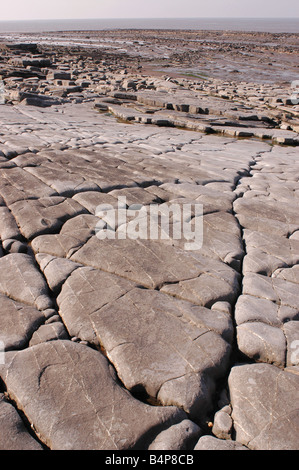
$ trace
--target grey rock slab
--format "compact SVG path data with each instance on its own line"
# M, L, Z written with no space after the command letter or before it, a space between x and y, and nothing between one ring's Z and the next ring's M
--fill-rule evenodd
M232 222L232 219L236 220L231 214L223 212L216 212L218 213L206 214L203 218L203 242L201 251L207 255L205 256L215 256L230 266L238 271L240 270L244 253L243 243L241 237L240 229L236 223Z
M61 103L59 100L52 98L54 97L49 97L42 95L38 95L36 96L32 95L32 96L24 98L20 103L20 105L24 105L41 107L43 108L55 105L59 105Z
M99 222L99 218L89 214L81 214L66 221L61 228L59 234L40 235L33 239L31 244L35 253L46 253L60 258L69 257L86 243L88 239L94 235L96 227Z
M151 451L164 450L171 450L175 451L180 450L189 450L193 449L198 439L202 433L201 428L193 422L187 419L178 424L171 426L166 430L161 432L151 444L147 449Z
M151 240L113 239L99 240L95 235L79 250L69 258L73 261L98 268L131 280L149 288L156 288L165 285L163 291L182 298L193 301L203 306L210 305L219 300L231 300L236 297L239 287L239 276L237 272L222 262L202 256L198 253L190 251L184 251L178 248Z
M258 273L270 277L278 269L284 267L288 267L285 256L285 258L280 258L278 254L270 254L263 252L263 249L251 249L248 254L244 257L243 264L243 273Z
M188 212L192 215L192 219L184 218L183 225L180 219L169 221L169 229L166 233L170 235L164 239L161 234L159 237L159 241L170 244L185 250L190 246L195 247L197 252L206 257L222 261L238 271L241 269L241 264L244 254L244 250L239 227L237 222L233 215L225 212L217 212L196 216L198 209L196 205L191 201L182 198L170 201L169 203L159 205L159 210L166 206L169 208L169 213L171 209L177 207L179 216ZM164 226L168 230L168 219L161 224L161 230ZM175 235L177 229L179 236ZM150 220L147 225L150 226ZM164 212L166 216L168 212Z
M97 191L85 191L75 194L73 197L73 199L80 203L84 207L92 214L95 215L98 206L100 206L108 204L116 208L118 207L117 201L111 194L113 191L108 194Z
M135 288L89 315L94 329L109 358L115 366L120 378L128 389L135 390L144 389L149 396L157 398L165 405L177 405L198 419L204 416L209 406L215 378L224 375L230 354L230 345L220 335L217 326L217 313L168 296L157 291ZM209 312L211 317L215 316L213 326L212 318L205 322Z
M6 203L10 207L14 203L18 201L25 200L29 198L33 198L48 197L56 195L56 191L51 188L32 175L21 168L10 168L12 169L0 170L1 179L0 184L0 193Z
M239 217L239 213L240 214L246 217L260 217L288 224L298 224L298 215L297 206L295 202L290 202L286 207L285 203L281 203L277 201L272 201L268 198L264 199L255 198L254 200L245 198L240 198L233 202L234 210Z
M233 326L230 314L221 310L219 304L218 309L211 310L175 299L159 292L138 288L131 282L123 278L91 268L83 267L74 271L64 284L57 300L60 314L71 336L75 336L81 339L102 347L116 368L121 379L130 390L143 391L154 398L158 397L165 404L177 404L198 413L205 413L205 407L201 404L209 404L214 385L213 381L215 377L224 373L230 352L230 345L233 335ZM207 374L207 378L200 376ZM209 346L213 343L213 349Z
M99 190L99 187L93 182L86 181L84 177L66 170L65 168L61 168L56 165L55 168L50 168L46 165L40 165L42 166L31 168L32 167L26 168L27 171L52 188L61 196L72 197L76 193L83 191Z
M66 220L86 212L86 209L82 207L79 203L70 198L66 198L58 196L49 197L31 200L19 201L11 205L10 208L20 228L21 233L29 240L44 233L58 231Z
M284 279L284 280L298 284L299 284L299 265L295 265L295 266L289 268L289 267L284 269L282 268L275 271L272 275L272 277L280 279Z
M47 76L47 80L71 80L71 73L63 70L56 70L52 71L52 70L48 72Z
M84 229L82 230L78 230L73 233L66 233L52 234L42 235L38 236L32 240L31 245L34 252L36 253L53 255L54 257L67 258L71 256L74 252L81 248L92 235L89 230Z
M28 173L29 168L33 167L37 167L42 165L47 166L50 162L49 158L40 151L41 152L35 153L28 153L16 156L16 157L10 160L10 161L16 165L21 168L25 168Z
M240 291L239 280L236 271L232 272L226 272L219 267L218 273L212 270L210 271L207 263L207 272L202 274L197 278L188 280L184 280L173 283L165 284L160 291L178 298L187 300L196 304L208 307L208 308L212 307L214 303L221 301L226 301L233 305Z
M245 228L249 229L253 231L262 232L272 235L276 235L279 237L288 237L290 233L294 232L294 231L299 229L299 222L290 224L290 223L272 219L264 217L261 212L258 215L258 217L254 215L249 215L247 213L237 212L237 218L241 226Z
M235 316L236 324L240 325L247 322L262 322L273 326L280 327L286 322L299 319L299 314L298 307L292 307L285 305L281 305L273 301L246 294L239 296L235 308Z
M226 192L224 193L201 185L185 183L183 184L176 184L166 183L161 186L161 188L167 191L178 195L182 197L191 198L197 202L203 204L204 207L207 206L209 212L222 210L223 211L231 212L233 202L236 197L233 192Z
M8 253L28 253L28 245L18 240L12 239L7 239L2 242L3 249Z
M56 293L59 291L62 285L71 273L81 265L73 262L67 259L54 257L54 256L41 253L36 254L36 259L44 275L51 290Z
M27 344L35 330L46 320L43 313L32 307L13 300L0 293L0 339L3 343L5 351L24 348Z
M0 206L0 237L2 241L6 240L7 239L19 239L21 236L20 232L15 219L12 214L8 208L4 206Z
M287 346L285 336L281 329L261 322L250 322L242 324L237 327L237 344L240 351L247 357L257 362L260 362L273 364L279 367L284 367L286 360L286 352Z
M229 376L229 387L232 406L232 415L237 441L253 450L298 450L298 424L299 420L298 407L298 393L299 376L298 371L295 367L284 370L269 364L234 365Z
M155 195L150 193L144 189L135 187L137 188L126 188L114 190L110 191L109 195L113 196L117 199L121 197L121 198L125 198L127 206L135 205L146 205L153 204L160 201Z
M60 312L63 317L65 322L70 328L76 323L75 319L78 315L78 325L82 326L85 317L87 319L90 314L110 302L124 295L128 291L134 288L136 284L123 278L88 267L84 267L79 269L70 276L63 286L61 293L57 298L58 304L61 307ZM221 302L218 302L213 305L212 313L209 309L193 307L197 309L197 317L200 317L203 323L218 333L228 342L232 342L233 328L230 310L226 306L222 306ZM78 336L83 339L89 339L83 335L83 331L72 329L73 336ZM86 290L88 296L83 295ZM168 297L160 297L166 299Z
M246 245L246 255L243 262L243 273L250 272L254 272L271 276L273 272L279 268L291 266L299 262L299 244L297 240L292 240L284 237L270 236L272 235L246 230L244 230L244 238Z
M47 284L34 261L34 260L30 255L18 253L16 254L9 254L0 259L0 292L15 300L34 307L41 311L52 307L52 301L49 296L49 292Z
M28 420L33 426L40 440L52 450L120 450L146 448L154 436L166 428L186 418L185 412L173 407L152 407L136 400L123 388L117 382L107 360L101 353L86 346L71 341L59 340L36 345L16 354L9 363L4 378L9 396L17 403L18 408L24 412Z
M0 394L0 424L1 428L0 441L0 450L5 451L44 450L39 442L33 438L27 430L20 416L16 410L5 398L3 394Z
M216 231L216 230L230 234L231 236L235 236L240 237L241 235L241 231L240 226L235 216L223 211L213 213L204 215L203 219L205 224L212 229ZM209 186L211 185L206 185Z
M91 314L107 304L124 295L126 292L135 287L135 284L123 278L88 267L82 267L73 272L65 282L60 293L57 298L57 303L59 307L59 312L71 336L75 336L96 345L100 345L99 339L96 335L91 319Z
M66 329L61 321L54 321L50 323L42 325L34 332L31 339L30 338L29 347L42 343L50 341L59 340L66 340L70 338Z
M201 437L194 448L195 451L235 451L250 450L238 442L234 441L219 439L210 435L206 435Z
M287 306L298 310L299 300L299 292L296 284L279 278L271 278L261 275L252 273L248 273L243 280L243 294L251 295L256 297L270 300L282 306Z

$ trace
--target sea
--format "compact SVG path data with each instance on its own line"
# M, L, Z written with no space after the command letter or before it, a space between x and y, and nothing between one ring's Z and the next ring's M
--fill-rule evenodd
M275 33L299 33L299 18L139 18L127 18L117 19L72 19L50 20L10 21L0 21L0 33L19 32L29 33L67 31L88 31L126 29L143 29L198 30L231 31L264 32Z

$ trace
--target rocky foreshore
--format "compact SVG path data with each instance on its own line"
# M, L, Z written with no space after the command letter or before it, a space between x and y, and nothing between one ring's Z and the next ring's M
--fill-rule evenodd
M0 246L0 450L298 450L299 352L299 102L295 87L299 35L275 35L196 32L109 31L36 35L0 35L0 100ZM239 72L229 75L223 64L238 59ZM210 75L198 75L203 63L209 63ZM160 211L156 227L150 226L155 209ZM164 230L162 213L168 216L168 234ZM211 62L222 56L222 75L219 64L213 67ZM252 72L244 77L249 63ZM276 63L275 75L269 70ZM290 66L290 81L285 79Z

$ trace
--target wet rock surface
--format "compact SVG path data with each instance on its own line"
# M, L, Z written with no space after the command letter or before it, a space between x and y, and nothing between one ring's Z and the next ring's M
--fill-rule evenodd
M77 35L82 44L74 46L71 32L68 46L55 43L50 33L48 39L27 35L19 45L11 35L2 43L0 69L5 90L4 103L0 105L0 399L0 449L55 450L298 450L299 323L298 104L287 98L290 92L279 73L271 79L257 67L256 82L227 79L214 67L214 77L191 77L187 67L196 45L204 51L214 43L213 54L238 56L235 35L186 33L180 47L169 31L154 42L152 32L144 32L145 43L129 30L126 51L92 48L83 32ZM239 35L245 54L255 41L252 64L260 53L289 66L299 41L295 34L272 38L276 46L263 42L260 35ZM99 41L124 41L123 32L103 32ZM169 58L160 59L167 45Z

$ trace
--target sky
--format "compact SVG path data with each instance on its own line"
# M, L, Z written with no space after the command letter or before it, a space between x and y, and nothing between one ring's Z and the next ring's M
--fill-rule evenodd
M0 20L23 20L46 19L72 19L103 18L174 18L217 17L241 17L254 18L261 17L278 18L285 17L294 18L299 17L299 0L180 0L43 0L13 0L9 1L0 0L2 4L0 8Z

